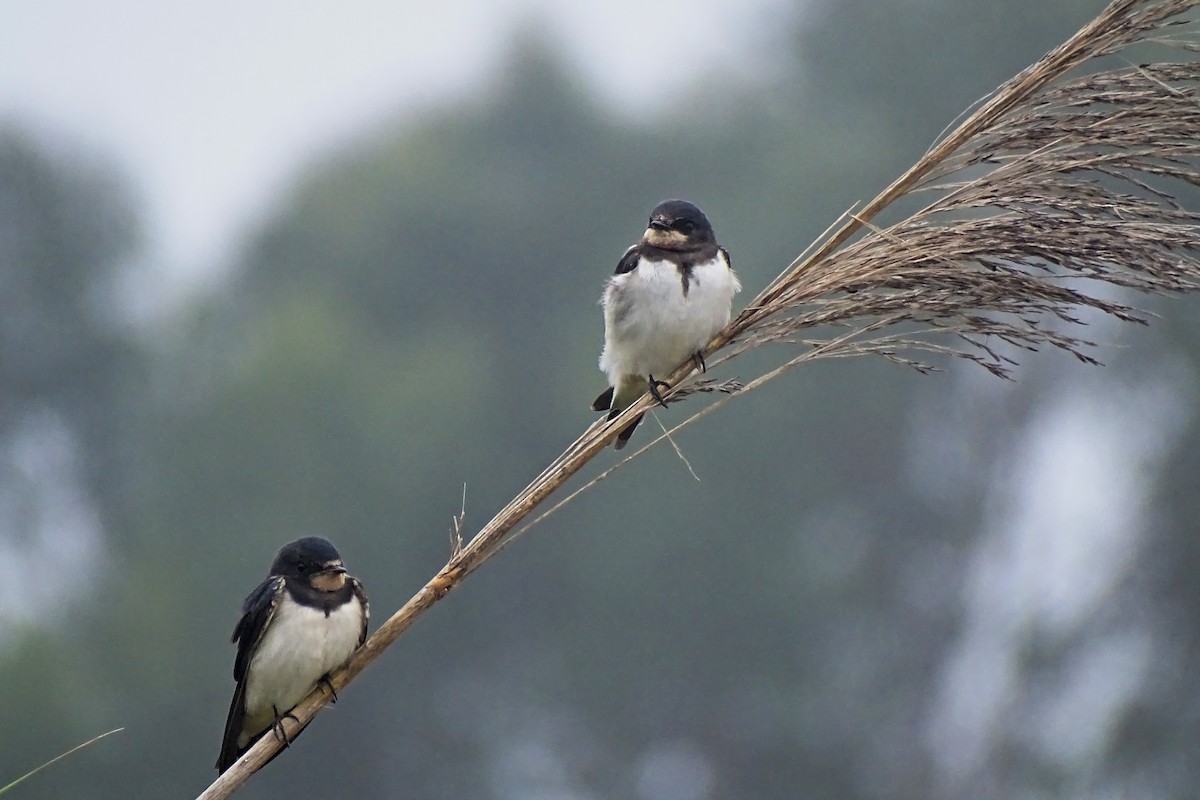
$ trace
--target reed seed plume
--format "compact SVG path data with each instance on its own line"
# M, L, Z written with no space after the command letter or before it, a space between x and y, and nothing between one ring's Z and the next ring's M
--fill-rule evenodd
M1081 309L1093 309L1121 320L1143 322L1145 317L1113 287L1156 295L1189 291L1200 281L1200 219L1196 190L1200 185L1200 64L1193 60L1127 66L1057 81L1091 60L1148 40L1166 28L1183 27L1177 16L1197 3L1184 0L1163 3L1115 2L1081 33L1003 86L977 111L894 184L778 278L718 338L715 349L727 358L767 343L788 342L821 350L812 357L876 354L926 371L932 367L914 357L922 352L961 356L1007 377L1019 351L1055 347L1093 364L1092 343L1077 333ZM897 198L928 195L928 203L908 218L844 244ZM1186 56L1195 51L1194 42L1174 42Z

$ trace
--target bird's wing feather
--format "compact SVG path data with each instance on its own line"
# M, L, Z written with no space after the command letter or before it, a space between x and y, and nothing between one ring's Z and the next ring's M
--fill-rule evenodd
M242 615L235 627L231 640L239 645L234 667L234 679L240 683L244 681L251 657L274 615L286 581L282 576L270 576L246 597L242 606Z
M733 289L734 293L740 292L742 287L739 279L732 267L732 263L731 258L727 250L722 246L718 246L719 253L724 258L726 265L729 269L733 280Z
M616 268L614 275L621 275L633 271L637 267L640 256L638 249L638 245L634 245L627 249L627 250L619 261Z
M357 578L349 577L349 580L352 584L355 597L360 601L363 609L363 613L362 626L359 638L358 645L360 647L364 644L367 637L367 631L369 616L369 602L362 583Z
M232 641L239 644L234 666L234 678L237 683L228 714L220 752L216 766L219 771L224 772L245 752L238 747L238 740L242 730L245 710L244 699L246 684L245 678L252 655L273 617L284 588L284 579L280 576L271 576L262 582L245 600L242 607L242 615L234 629Z
M237 743L243 723L244 715L244 701L245 683L238 683L233 696L228 714L224 733L218 758L215 767L222 774L242 755Z

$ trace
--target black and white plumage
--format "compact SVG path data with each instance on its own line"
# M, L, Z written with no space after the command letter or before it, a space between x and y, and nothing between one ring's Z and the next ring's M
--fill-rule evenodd
M316 536L302 538L284 545L275 558L268 577L243 601L242 613L231 638L238 646L233 673L237 684L230 708L216 768L223 773L263 734L274 727L333 670L342 665L365 640L369 613L368 601L361 582L347 574L338 551L328 540Z
M593 402L594 411L608 411L611 420L648 390L661 401L660 390L665 384L654 376L666 376L691 356L703 367L700 351L730 320L732 296L741 288L726 250L717 244L711 223L700 209L685 200L667 200L654 207L641 240L627 250L606 286L602 301L605 324L605 344L598 364L609 378L610 387ZM637 417L617 436L616 449L624 447L639 421Z

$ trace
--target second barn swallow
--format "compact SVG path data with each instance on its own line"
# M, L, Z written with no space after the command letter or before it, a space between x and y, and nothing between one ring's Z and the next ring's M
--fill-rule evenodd
M684 200L664 200L653 209L641 240L627 250L607 283L602 300L606 336L599 364L611 386L593 402L593 411L609 411L608 419L612 419L648 390L662 403L661 389L670 387L654 377L668 375L690 356L703 369L702 349L730 320L732 297L741 287L726 250L717 243L711 223L698 207ZM620 432L614 448L623 448L641 419L640 415Z

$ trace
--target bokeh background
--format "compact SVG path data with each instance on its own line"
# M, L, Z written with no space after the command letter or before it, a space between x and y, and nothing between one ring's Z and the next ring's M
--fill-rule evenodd
M682 195L707 210L751 297L834 219L905 169L961 110L1084 24L1103 6L1095 0L706 0L584 6L533 1L209 3L51 1L0 5L0 779L1 784L85 738L121 725L127 729L24 783L13 797L191 797L209 783L232 687L230 634L242 600L283 542L311 532L329 536L370 591L377 621L402 604L444 561L465 485L468 530L475 530L590 422L601 336L600 286L656 201ZM700 480L665 446L635 462L521 539L428 614L238 796L692 800L723 798L1192 798L1200 781L1197 344L1195 300L1143 300L1159 317L1150 328L1094 323L1103 369L1052 352L1029 356L1012 384L958 364L928 378L870 359L811 365L729 405L676 437ZM728 378L756 366L750 357L729 365Z

